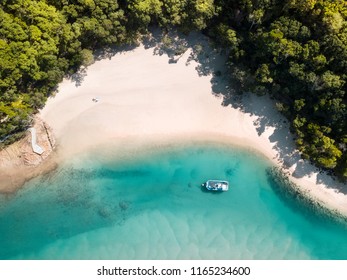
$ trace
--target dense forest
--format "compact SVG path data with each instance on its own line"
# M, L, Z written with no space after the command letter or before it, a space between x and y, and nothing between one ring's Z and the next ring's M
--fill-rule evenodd
M147 33L149 26L159 26L167 30L173 27L187 33L193 30L202 31L227 52L230 79L239 92L251 92L262 95L267 93L276 100L277 107L289 120L303 158L309 159L318 166L331 171L342 179L347 181L347 83L347 1L341 0L155 0L2 0L0 4L0 147L19 138L30 124L32 115L42 106L64 76L73 74L81 65L93 64L93 52L98 49L129 44L137 41L141 33Z

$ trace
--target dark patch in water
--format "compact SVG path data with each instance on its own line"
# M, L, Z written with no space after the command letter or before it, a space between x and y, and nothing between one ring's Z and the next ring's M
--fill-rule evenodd
M146 177L152 175L150 174L152 173L147 170L123 170L119 171L106 169L102 169L99 173L99 176L103 177L107 177L113 179L133 178L134 177Z
M47 245L60 239L68 238L82 233L117 224L121 225L134 211L130 211L130 202L122 199L118 204L116 200L117 190L108 186L100 186L93 183L94 179L107 175L114 179L114 175L121 176L147 176L149 172L138 170L115 172L105 171L101 172L84 169L64 168L46 178L41 178L28 188L22 190L2 207L0 214L0 259L11 259L17 255L39 250Z
M129 209L131 203L128 201L120 201L119 204L120 209L124 211L127 210L128 210L128 207Z
M196 169L193 169L192 171L191 169L190 176L192 179L197 179L198 175L197 177L198 173Z
M301 192L298 186L291 182L285 174L279 169L274 167L267 170L267 176L269 184L277 196L286 205L294 212L302 216L313 226L312 230L318 232L322 231L327 233L334 232L336 233L338 238L342 236L346 236L347 224L347 219L338 213L325 208L314 200ZM346 259L346 254L347 242L346 240L338 245L331 244L328 242L319 244L319 245L312 248L310 254L318 259ZM317 238L316 232L312 232L312 235L304 235L300 234L299 238L305 242L310 243L312 238Z
M229 167L225 169L225 175L229 177L230 177L234 176L237 171L240 167L240 163L239 161L235 163L234 166Z
M228 176L233 176L235 173L235 168L229 168L225 170L225 174Z
M311 198L304 194L300 192L300 188L290 181L284 173L279 169L275 167L266 169L268 183L273 190L282 201L295 212L302 214L305 218L311 222L315 221L316 222L331 223L338 224L346 229L347 229L347 219L336 212L327 209Z
M131 177L141 177L150 176L152 173L147 170L136 169L134 170L131 169L127 170L116 170L104 168L96 169L91 169L81 168L79 169L71 167L69 168L63 168L58 171L50 173L48 176L43 176L40 183L43 184L53 181L54 183L57 177L65 178L66 177L73 181L77 179L84 181L89 181L100 177L112 179L119 179Z
M112 217L113 215L114 217L115 211L116 213L115 209L113 209L107 206L101 206L97 209L97 213L103 218L108 219Z

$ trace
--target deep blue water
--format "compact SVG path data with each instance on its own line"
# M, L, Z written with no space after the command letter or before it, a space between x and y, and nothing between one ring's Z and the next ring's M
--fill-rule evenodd
M186 146L175 146L126 160L119 160L115 153L110 152L108 156L99 156L93 152L75 157L72 161L61 164L57 170L29 182L16 195L0 197L0 259L347 259L347 228L323 215L317 215L315 211L292 198L273 191L272 181L267 177L266 170L271 165L267 160L251 151L211 144L194 144ZM220 193L207 192L200 186L205 180L215 178L229 180L231 187L228 192Z

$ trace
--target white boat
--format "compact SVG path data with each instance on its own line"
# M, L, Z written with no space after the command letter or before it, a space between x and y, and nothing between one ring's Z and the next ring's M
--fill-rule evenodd
M228 181L216 180L208 180L205 184L206 189L212 191L228 191L229 187L229 183Z

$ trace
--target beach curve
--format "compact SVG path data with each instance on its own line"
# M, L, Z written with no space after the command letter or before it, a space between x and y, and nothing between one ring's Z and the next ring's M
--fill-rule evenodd
M273 101L266 96L260 97L250 94L243 96L236 106L232 100L227 104L221 93L228 90L227 80L222 75L213 81L214 88L211 84L212 72L202 72L198 62L190 59L189 49L174 63L169 63L170 58L165 54L157 55L155 47L140 46L130 51L118 53L110 59L102 59L86 69L85 75L78 82L66 79L59 85L59 91L54 98L50 98L40 114L41 118L52 127L58 143L58 157L65 159L73 155L96 147L104 143L114 142L120 145L133 141L137 143L156 143L199 140L205 139L249 147L263 154L287 173L291 181L298 185L305 194L309 195L325 207L347 216L347 189L345 185L335 181L329 176L302 159L295 148L293 137L285 120L276 110ZM214 54L213 62L215 71L224 73L223 56ZM194 33L188 40L196 41L207 40ZM205 50L206 58L213 55ZM219 91L214 90L216 85Z

